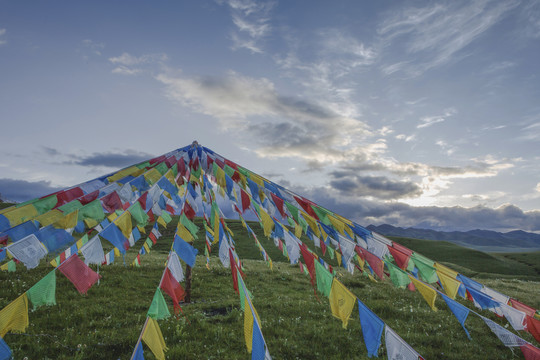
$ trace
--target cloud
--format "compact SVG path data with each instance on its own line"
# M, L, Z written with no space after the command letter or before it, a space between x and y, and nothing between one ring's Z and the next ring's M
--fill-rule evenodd
M41 147L46 154L50 156L53 156L60 155L60 153L57 149L45 146L41 146Z
M225 4L231 9L232 19L235 26L236 30L232 32L231 37L233 44L232 48L235 50L244 48L249 50L253 53L263 53L262 45L259 43L269 35L272 29L270 22L270 13L275 4L274 2L264 2L248 0L225 0L218 3Z
M418 75L431 68L443 65L457 58L463 57L462 50L472 43L499 22L513 9L520 3L516 1L507 1L503 2L484 0L469 2L452 2L444 4L440 3L433 4L420 8L411 7L388 14L386 19L379 25L377 31L381 39L381 46L397 53L397 58L407 59L382 68L385 74L390 74L399 70L405 70L412 75ZM416 57L412 63L420 65L405 66L405 62Z
M529 231L540 231L540 210L524 211L514 205L506 204L496 208L491 208L481 205L468 208L460 206L449 207L427 206L413 206L400 202L388 202L350 196L341 196L333 189L327 187L307 188L297 187L292 190L319 204L364 226L371 224L379 225L385 223L403 227L429 228L442 231L458 230L465 231L475 229L489 229L501 231L509 231L519 229Z
M135 75L144 71L145 66L152 64L162 64L168 60L168 56L164 53L154 54L144 54L140 56L135 56L125 52L120 55L120 56L108 58L109 62L117 66L112 70L112 73L124 75Z
M222 126L237 133L243 132L246 138L260 146L256 151L262 157L297 157L307 160L321 160L336 161L346 155L337 147L350 144L355 136L360 136L368 132L367 126L361 121L341 115L335 111L331 104L323 101L308 101L300 98L279 94L271 80L263 78L253 78L230 72L224 77L188 78L161 74L156 78L167 86L167 95L172 99L199 112L220 120Z
M105 48L105 44L100 42L96 42L90 39L86 39L82 41L84 47L88 48L89 49L93 52L93 54L100 56L102 55L101 51Z
M418 185L409 181L396 181L384 176L365 176L355 175L348 172L335 171L330 174L334 178L328 183L331 187L337 190L344 195L352 196L371 197L381 199L397 199L405 197L414 197L419 195L423 192Z
M0 193L1 199L6 200L21 202L53 193L62 189L51 185L51 181L36 181L34 182L23 180L4 178L0 178Z
M92 155L84 156L72 155L70 160L65 163L85 166L100 166L114 168L120 168L145 161L153 157L153 155L146 153L128 149L121 152L111 152L93 153Z
M7 42L7 40L3 39L3 37L6 33L6 29L4 28L0 28L0 46L6 44Z

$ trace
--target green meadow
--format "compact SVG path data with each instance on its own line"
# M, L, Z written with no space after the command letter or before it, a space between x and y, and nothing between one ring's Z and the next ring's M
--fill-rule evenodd
M141 268L132 267L131 263L142 245L144 237L125 255L125 265L121 258L111 265L99 267L102 280L82 296L61 273L57 272L56 306L44 307L29 311L30 326L24 334L9 333L4 337L17 359L129 359L139 336L154 293L159 283L173 238L177 217L165 229L160 229L163 235L149 253L141 256ZM264 262L254 241L238 221L228 220L227 224L234 233L237 254L243 261L246 285L253 296L252 300L261 320L263 334L273 359L367 359L357 308L353 312L347 329L343 329L340 321L332 316L328 299L319 294L315 295L308 276L289 263L272 241L264 237L258 223L249 223L273 262L273 270ZM389 280L373 282L356 271L353 275L338 267L337 276L349 289L426 359L522 359L521 351L507 349L479 318L470 314L465 324L473 340L468 340L461 326L439 296L436 303L438 311L432 311L419 293L395 288ZM204 247L204 232L200 231L195 243L200 255L193 270L192 303L182 304L183 314L158 321L169 350L165 353L168 359L250 359L245 346L243 330L243 316L238 295L233 290L230 269L223 268L217 256L217 245L212 250L209 269L205 267ZM463 248L449 243L398 238L394 240L478 280L494 289L516 298L536 308L540 308L539 254L488 254ZM4 307L53 269L43 260L38 268L28 271L20 263L15 273L0 272L0 308ZM507 321L482 310L483 315L505 326ZM520 336L538 346L528 333L520 332ZM146 359L155 359L149 349L144 345ZM386 358L384 339L378 357ZM333 266L337 259L330 259L328 253L322 257ZM301 238L310 248L315 249L309 239ZM472 302L458 300L472 309ZM105 250L112 248L103 240ZM201 218L195 222L201 226Z

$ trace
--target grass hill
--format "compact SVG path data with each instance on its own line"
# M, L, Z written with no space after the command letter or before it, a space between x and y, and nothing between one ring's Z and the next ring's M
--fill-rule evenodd
M101 282L90 289L86 296L81 296L61 273L57 273L57 306L39 308L29 313L30 325L26 334L6 334L5 339L18 359L129 359L144 323L147 312L164 268L164 262L171 245L177 218L168 227L149 254L142 256L140 269L129 266L142 244L142 239L126 254L126 267L120 258L113 265L100 267ZM292 266L271 241L264 237L257 223L250 224L274 263L273 271L262 261L258 248L238 221L227 221L233 231L237 252L244 264L246 286L253 295L253 303L261 319L263 333L273 359L367 359L356 307L346 330L331 314L328 299L320 295L315 296L308 277ZM465 323L473 339L468 340L460 325L439 296L436 303L439 311L433 313L419 293L395 288L389 281L375 283L357 273L351 275L338 268L338 277L345 285L426 359L515 359L516 355L506 348L479 318L471 314ZM158 321L169 350L165 355L170 359L248 359L243 332L243 318L238 296L233 290L230 270L222 267L214 247L208 271L203 256L199 256L193 271L192 303L183 305L184 316ZM474 277L491 287L540 309L540 276L532 270L537 269L540 257L521 257L517 254L496 256L473 251L452 244L400 238L396 241ZM0 309L28 289L52 269L43 262L38 268L28 271L19 264L15 273L0 273ZM204 242L201 230L196 246L202 254ZM506 324L489 312L481 313L501 324ZM520 336L537 345L529 334L520 331ZM155 359L145 346L145 359ZM332 266L337 264L331 258L323 256ZM386 357L383 343L380 359ZM312 242L302 238L313 250ZM459 300L471 308L472 303Z

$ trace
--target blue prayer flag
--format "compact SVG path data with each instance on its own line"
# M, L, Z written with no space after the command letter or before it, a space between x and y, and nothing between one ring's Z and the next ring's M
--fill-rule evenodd
M111 243L114 247L118 248L121 253L125 253L125 249L124 244L127 240L119 228L113 223L103 230L99 235Z
M501 306L500 305L500 304L487 295L483 293L472 288L467 287L467 291L470 293L473 298L475 302L475 306L477 303L481 308L482 309L493 309Z
M467 317L470 311L468 308L462 305L456 301L443 294L441 294L444 300L463 328L468 338L471 339L470 335L468 331L465 327L464 324Z
M7 360L11 359L12 355L12 351L11 350L5 341L0 337L0 360Z
M258 324L257 320L253 321L252 340L252 360L265 360L265 344L263 336ZM246 309L246 311L251 311L251 309Z
M384 322L376 315L364 304L358 299L359 314L364 340L368 353L368 357L377 356L379 348L381 344L381 339L384 328Z
M33 221L27 221L7 230L4 233L4 235L8 235L13 242L19 241L29 235L36 233L39 229L34 223Z
M192 267L194 267L197 253L199 251L191 245L186 242L180 237L177 235L175 235L173 246L173 248L181 259L187 264Z
M143 348L142 343L143 342L139 341L134 353L133 354L132 359L135 360L144 360L143 352Z

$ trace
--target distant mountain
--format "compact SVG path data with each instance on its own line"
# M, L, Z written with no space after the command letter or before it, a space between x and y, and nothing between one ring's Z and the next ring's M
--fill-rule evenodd
M376 226L371 224L366 228L385 236L392 236L441 241L446 241L469 247L504 248L540 248L540 234L531 233L519 230L503 233L487 230L474 230L463 232L458 231L448 232L424 229L395 227L387 224Z

